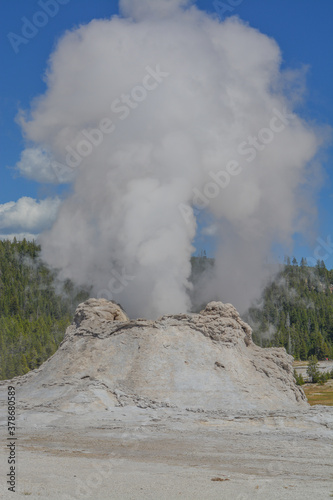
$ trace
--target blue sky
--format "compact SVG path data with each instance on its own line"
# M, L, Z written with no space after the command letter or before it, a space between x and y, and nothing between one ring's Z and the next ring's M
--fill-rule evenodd
M24 196L39 199L54 196L65 188L50 184L44 185L19 177L13 168L20 158L20 154L26 145L19 126L15 120L19 108L27 109L34 97L45 91L43 76L49 56L53 49L58 38L67 30L96 18L107 18L117 13L117 3L109 0L97 0L93 2L86 0L62 0L63 5L58 4L58 11L53 18L49 16L45 26L38 28L37 33L25 44L20 44L15 52L8 38L10 32L20 35L25 18L32 20L34 15L42 9L37 1L16 0L2 5L2 15L0 19L2 38L2 66L0 120L2 142L0 164L0 205L17 200ZM307 92L304 105L296 111L308 120L333 126L333 2L329 0L322 0L318 3L314 0L244 0L230 3L239 5L225 14L238 16L255 28L275 39L282 51L284 66L295 70L307 65ZM333 206L333 196L332 185L333 178L332 163L333 151L332 146L327 148L321 160L325 170L325 179L317 199L318 217L315 229L316 235L320 240L312 242L309 247L301 236L295 235L295 245L294 254L298 257L319 255L323 257L327 266L333 268L333 247L326 243L333 237L331 218ZM197 249L206 248L208 254L213 254L213 244L210 239L199 236L196 241ZM215 11L213 1L200 0L195 3L201 9L211 12Z

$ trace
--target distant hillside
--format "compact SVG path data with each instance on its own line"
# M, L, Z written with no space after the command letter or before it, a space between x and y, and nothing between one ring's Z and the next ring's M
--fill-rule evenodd
M243 316L244 320L250 324L253 329L253 340L259 345L265 347L283 347L297 359L305 360L314 353L319 359L333 358L333 270L327 270L323 261L317 263L316 267L308 267L304 258L299 266L294 258L292 265L288 257L286 263L281 270L264 289L262 296ZM194 290L191 294L195 297L195 283L199 281L200 274L204 271L213 274L214 260L201 257L192 257L192 274L191 279L194 284Z
M40 248L35 243L24 240L20 242L0 241L0 379L5 379L25 373L36 368L56 351L64 336L65 330L71 321L76 305L87 298L87 293L77 291L72 283L68 282L63 286L59 286L58 295L55 291L56 276L40 262L39 256Z
M299 266L294 258L293 264L287 263L270 284L266 287L258 304L250 308L244 319L254 328L254 340L261 346L282 346L297 359L305 360L312 355L316 355L318 359L333 358L333 270L327 270L323 261L317 263L316 267L308 267L304 258Z

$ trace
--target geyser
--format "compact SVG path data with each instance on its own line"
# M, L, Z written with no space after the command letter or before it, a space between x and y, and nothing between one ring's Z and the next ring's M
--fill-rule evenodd
M289 95L290 77L281 70L281 53L275 41L234 17L222 21L180 0L164 1L124 0L119 3L122 15L106 20L95 20L64 35L51 56L46 78L47 91L34 102L30 114L21 121L26 136L53 166L53 182L72 182L71 192L63 202L53 227L41 236L43 258L51 265L61 269L61 276L93 287L93 294L121 302L131 317L143 316L154 318L161 314L190 310L189 288L190 262L197 225L197 215L203 211L208 215L209 227L202 229L217 238L216 268L213 278L201 287L202 302L215 298L232 303L242 311L258 292L265 273L263 262L269 254L274 243L289 244L294 231L303 229L304 215L312 215L311 188L302 196L311 168L311 162L321 142L320 134L294 113L292 99ZM196 192L205 197L204 208L195 198ZM229 175L228 185L222 185L226 178L222 171Z

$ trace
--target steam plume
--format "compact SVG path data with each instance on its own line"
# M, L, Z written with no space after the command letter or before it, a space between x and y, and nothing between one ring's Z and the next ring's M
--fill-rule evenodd
M60 181L71 172L74 176L72 192L63 203L53 227L41 237L43 257L49 264L62 269L62 275L80 283L92 284L94 293L111 297L122 304L130 315L155 317L161 314L190 310L188 283L193 239L197 229L196 216L202 210L211 215L218 243L216 271L214 277L202 290L202 301L217 296L243 310L258 290L263 278L265 260L275 242L289 244L293 233L311 210L311 195L300 196L312 161L320 144L320 135L293 113L291 100L284 89L284 74L281 70L281 53L275 41L233 17L222 22L181 0L122 0L120 4L124 17L93 21L63 36L50 59L46 93L35 101L29 117L21 119L26 136L55 161L54 171Z

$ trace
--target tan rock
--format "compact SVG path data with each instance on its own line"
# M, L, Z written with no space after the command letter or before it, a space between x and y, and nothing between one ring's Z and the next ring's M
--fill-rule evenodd
M94 322L97 321L101 322L106 321L128 321L129 319L125 312L123 310L120 305L112 301L109 301L103 298L99 299L91 298L77 307L74 318L74 322L78 328L83 321L90 321Z
M20 400L31 406L45 406L66 411L82 412L127 405L156 408L165 406L233 412L238 411L293 409L307 406L306 398L301 388L296 385L293 375L292 359L283 348L263 349L253 344L251 328L242 321L236 309L230 304L211 301L200 314L166 315L156 321L142 320L130 320L119 305L104 299L91 299L78 306L73 323L67 330L65 338L57 352L37 370L15 380Z

